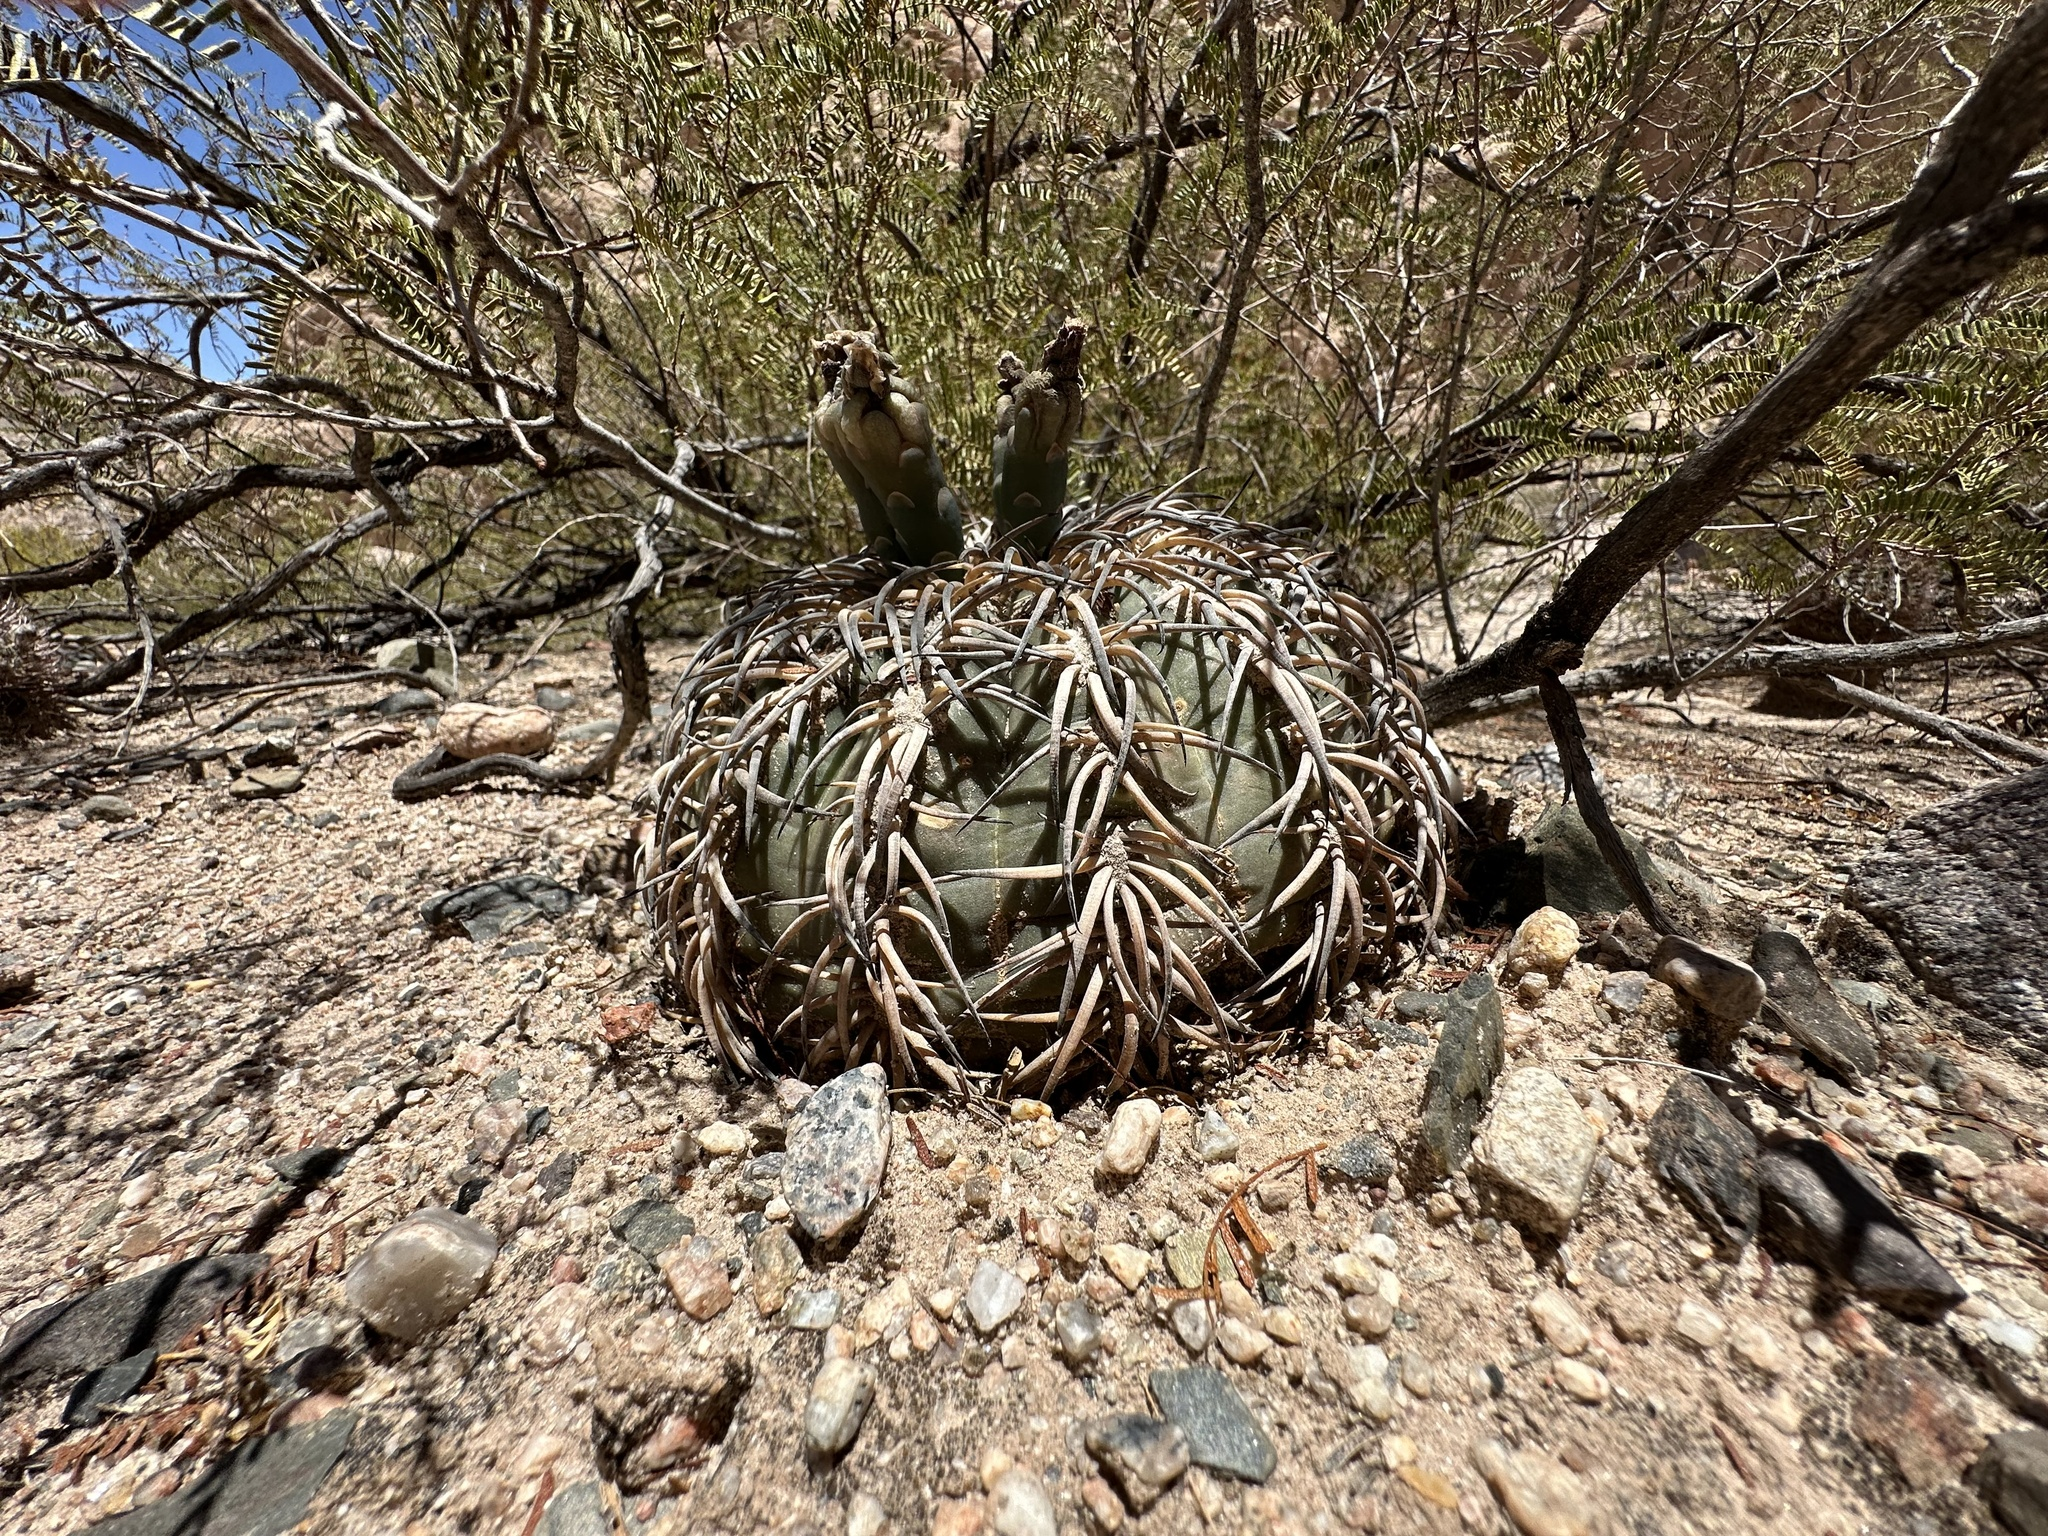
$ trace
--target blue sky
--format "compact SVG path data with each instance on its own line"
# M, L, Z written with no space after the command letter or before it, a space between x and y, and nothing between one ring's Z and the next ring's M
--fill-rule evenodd
M232 28L216 23L194 40L200 48L236 38L241 49L211 72L214 79L228 77L251 113L280 111L305 121L318 110L318 102L300 89L295 76L274 54ZM184 269L188 280L218 291L242 288L244 276L170 234L115 213L102 216L104 227L118 241L171 267ZM228 315L208 326L199 348L200 365L208 378L230 379L248 372L253 361L248 344ZM113 138L95 138L95 148L115 174L144 185L168 185L168 172L154 161ZM49 4L20 5L11 0L0 0L0 19L17 28L61 35L76 27L76 18ZM143 23L130 20L120 23L125 35L181 73L190 56L184 46ZM168 318L178 353L184 356L187 327L181 313L158 308L129 311L130 322L140 330ZM112 296L123 286L88 271L79 282L84 291ZM189 131L179 139L186 152L202 158L210 146ZM295 28L318 46L302 18L293 17ZM103 88L86 83L76 88L97 96ZM39 105L22 100L18 108L40 114ZM110 95L109 106L123 106Z

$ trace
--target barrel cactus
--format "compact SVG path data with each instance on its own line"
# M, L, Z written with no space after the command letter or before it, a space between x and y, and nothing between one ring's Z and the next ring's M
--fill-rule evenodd
M1065 1080L1170 1079L1185 1049L1243 1054L1268 1047L1362 973L1382 974L1438 922L1446 895L1444 769L1387 635L1361 601L1331 584L1320 561L1263 530L1164 495L1063 513L1068 446L1080 416L1080 328L1066 327L1033 371L1003 358L991 527L970 543L923 408L870 335L840 333L819 346L827 391L813 433L852 491L871 544L865 553L791 575L749 599L701 649L677 684L642 879L672 992L738 1070L820 1075L873 1059L896 1080L967 1093L1050 1093Z

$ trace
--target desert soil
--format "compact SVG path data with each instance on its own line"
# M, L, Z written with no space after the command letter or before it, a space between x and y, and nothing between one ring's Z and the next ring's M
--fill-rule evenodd
M1264 1485L1192 1469L1143 1515L1104 1501L1084 1429L1105 1414L1150 1412L1148 1373L1191 1363L1166 1314L1162 1241L1213 1222L1224 1193L1193 1152L1197 1116L1213 1108L1239 1137L1238 1170L1365 1135L1406 1156L1434 1046L1373 1027L1401 987L1440 991L1503 959L1506 932L1481 929L1198 1102L1172 1096L1156 1154L1128 1184L1098 1180L1104 1103L1033 1121L910 1096L899 1100L882 1194L854 1243L808 1256L797 1291L839 1293L837 1334L762 1315L749 1254L761 1196L739 1165L778 1144L794 1091L727 1079L684 1017L631 1007L659 996L645 924L622 887L644 752L608 794L582 799L492 788L407 807L388 798L391 777L422 750L432 715L400 717L408 741L341 751L389 683L276 695L200 743L240 753L268 736L293 739L306 784L282 800L231 799L225 762L129 778L93 770L78 740L10 751L0 828L0 945L37 970L38 994L0 1013L0 1320L206 1252L268 1255L263 1278L173 1348L97 1426L60 1427L68 1380L0 1403L0 1528L63 1533L166 1500L251 1436L353 1414L346 1448L304 1515L308 1532L700 1532L1247 1531L1963 1532L1998 1528L1966 1472L1988 1436L2021 1424L1960 1356L1950 1332L1832 1292L1805 1266L1723 1256L1647 1164L1645 1127L1677 1074L1668 1045L1594 1001L1606 974L1579 961L1531 1006L1504 979L1509 1066L1544 1065L1587 1107L1602 1141L1582 1210L1556 1246L1482 1216L1466 1180L1372 1188L1325 1177L1312 1208L1298 1167L1253 1205L1274 1277L1241 1362L1205 1346L1278 1451ZM1856 861L1913 811L1994 777L1971 756L1870 721L1797 722L1749 712L1754 685L1728 684L1666 708L1590 707L1593 739L1622 822L1704 883L1731 933L1768 919L1814 939ZM2040 1075L1968 1043L1893 957L1822 950L1822 968L1884 988L1882 1077L1853 1090L1799 1062L1814 1122L1866 1133L1848 1145L1973 1298L1963 1308L2048 1332L2038 1252L1960 1213L1898 1192L1888 1159L1931 1140L1962 1112L1922 1081L1932 1051L2029 1156ZM486 1290L450 1323L409 1344L365 1333L344 1295L344 1275L376 1238L416 1208L461 1204L498 1238ZM645 1200L670 1207L734 1270L732 1303L699 1322L614 1231L614 1216ZM427 929L422 902L511 872L550 876L577 894L573 909L481 943ZM1347 1328L1329 1264L1344 1252L1378 1255L1398 1316L1377 1345L1400 1380L1369 1413L1341 1379L1367 1338ZM1518 797L1518 825L1542 807L1538 715L1452 730L1444 743L1469 780ZM874 1401L844 1455L806 1451L805 1405L826 1350L853 1350L875 1380ZM570 693L564 729L615 709L602 649L546 655L498 685L496 702L526 703L538 684ZM1016 1316L985 1338L953 1302L983 1257L1028 1279ZM1056 1347L1054 1310L1079 1296L1103 1318L1102 1349L1077 1368ZM252 702L239 696L139 734L129 752L207 732ZM313 1146L350 1149L345 1165L308 1187L281 1178L272 1161ZM1519 1505L1481 1475L1490 1440L1525 1454ZM1103 1265L1113 1242L1149 1252L1152 1274L1130 1292ZM1007 1465L1030 1474L1045 1503L984 1496ZM742 1128L744 1152L709 1156L693 1139L712 1123ZM1045 1232L1093 1232L1086 1264L1044 1252ZM80 819L91 792L124 796L134 820ZM1873 1382L1921 1382L1891 1424ZM1559 1292L1588 1335L1539 1328ZM318 1370L289 1351L331 1337ZM1786 1043L1752 1031L1743 1058Z

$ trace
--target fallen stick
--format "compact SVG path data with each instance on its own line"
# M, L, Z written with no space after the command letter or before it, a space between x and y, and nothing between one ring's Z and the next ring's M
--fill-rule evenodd
M1853 704L1959 745L2002 771L2004 766L1989 754L1994 751L2035 765L2048 764L2048 752L1988 727L1963 722L1903 703L1899 700L1845 682L1831 675L1818 680L1843 702Z
M1945 632L1861 645L1775 645L1751 647L1724 657L1709 648L1575 672L1562 680L1573 697L1594 697L1641 688L1669 688L1674 668L1692 684L1711 678L1755 676L1812 677L1886 669L1963 656L2029 640L2048 639L2048 614L1993 624L1973 634ZM1474 699L1468 704L1430 712L1435 728L1539 703L1539 689L1530 687ZM1421 695L1427 705L1430 691L1426 684Z

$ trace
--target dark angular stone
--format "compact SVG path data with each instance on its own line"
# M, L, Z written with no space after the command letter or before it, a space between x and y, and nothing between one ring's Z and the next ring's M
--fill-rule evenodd
M1447 1016L1449 1008L1447 995L1413 990L1398 993L1392 1004L1393 1018L1408 1024L1441 1020Z
M536 1177L536 1185L545 1199L552 1201L560 1198L569 1192L580 1161L574 1152L563 1152L544 1167Z
M482 943L519 924L535 918L555 919L573 907L576 897L568 888L545 876L518 874L473 884L429 900L420 907L421 916L431 929L459 927L474 941Z
M1855 869L1844 900L1887 934L1929 991L1962 1009L1964 1031L1979 1043L2010 1048L2029 1066L2048 1062L2048 993L2030 959L2048 953L2048 767L2039 767L1932 808L1907 821L1880 850Z
M2027 1428L1994 1435L1972 1471L1972 1480L1998 1517L2020 1536L2048 1536L2048 1431Z
M349 1152L332 1146L315 1145L271 1159L266 1164L286 1183L299 1188L314 1186L336 1173L347 1163Z
M90 1372L76 1383L63 1408L62 1423L72 1427L86 1427L97 1423L107 1407L132 1395L154 1368L158 1352L150 1349Z
M612 1229L635 1251L652 1258L674 1247L695 1233L694 1220L665 1202L643 1199L626 1206L612 1218Z
M152 1348L161 1351L172 1348L269 1264L264 1255L239 1254L183 1261L46 1306L13 1323L0 1350L0 1390L102 1367Z
M1876 1048L1866 1027L1844 1006L1817 969L1810 953L1798 936L1786 930L1765 928L1753 943L1751 963L1766 984L1765 1017L1789 1034L1826 1067L1852 1082L1876 1075L1879 1064Z
M358 1416L351 1410L337 1410L309 1425L246 1441L201 1476L162 1501L115 1517L92 1528L103 1536L280 1536L304 1520L313 1498L345 1448Z
M1739 1251L1756 1235L1760 1213L1755 1135L1726 1109L1701 1079L1683 1072L1675 1077L1649 1127L1649 1148L1653 1170L1700 1219L1725 1257Z
M1277 1453L1270 1439L1228 1379L1213 1367L1196 1366L1180 1369L1154 1370L1148 1378L1149 1390L1163 1417L1179 1428L1187 1438L1190 1461L1223 1475L1263 1484L1277 1468Z
M1362 1136L1348 1140L1317 1159L1318 1172L1325 1176L1338 1178L1373 1187L1384 1187L1396 1169L1390 1154L1374 1138Z
M1503 1022L1500 998L1491 976L1479 971L1449 995L1446 1016L1424 1091L1418 1155L1430 1177L1439 1177L1463 1167L1468 1158L1473 1134L1504 1061Z
M1902 1317L1936 1319L1966 1298L1965 1290L1919 1243L1875 1186L1817 1139L1784 1140L1765 1149L1758 1158L1762 1235L1780 1257L1809 1263Z

